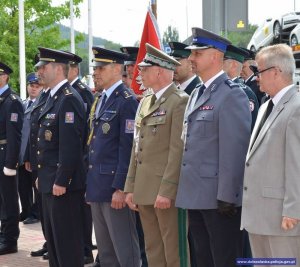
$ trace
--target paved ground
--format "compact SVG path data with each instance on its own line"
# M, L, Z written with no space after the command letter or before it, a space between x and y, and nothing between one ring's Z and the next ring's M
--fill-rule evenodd
M22 223L20 223L20 237L18 243L18 249L19 249L18 253L11 254L5 255L0 256L0 267L48 267L48 261L43 260L41 257L30 257L30 251L40 249L44 243L44 239L42 234L41 229L40 223L37 223L29 225L25 225ZM92 266L90 265L85 265L85 267ZM94 254L97 253L94 249Z

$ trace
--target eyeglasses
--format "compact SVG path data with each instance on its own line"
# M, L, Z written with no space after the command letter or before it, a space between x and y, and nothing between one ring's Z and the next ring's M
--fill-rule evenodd
M259 71L257 67L253 65L250 65L249 68L251 69L255 76L259 77L260 74L271 69L276 68L276 66L269 67L265 69Z

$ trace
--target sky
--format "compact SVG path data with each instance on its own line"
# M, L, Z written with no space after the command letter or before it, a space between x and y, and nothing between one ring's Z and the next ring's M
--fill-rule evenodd
M147 9L149 5L149 0L91 0L92 9L92 30L94 36L104 38L119 43L124 46L133 46L135 42L140 40L146 15ZM177 28L179 35L181 42L191 34L191 27L202 27L202 0L157 0L157 20L159 27L161 38L168 25ZM280 17L284 14L293 11L295 6L296 10L300 11L300 0L248 0L248 15L249 23L258 25L262 23L265 19L275 17ZM84 0L80 6L81 14L81 18L75 18L74 25L75 29L82 32L88 33L88 0ZM58 3L64 2L64 0L52 0L54 5ZM63 25L70 26L69 21L63 21Z

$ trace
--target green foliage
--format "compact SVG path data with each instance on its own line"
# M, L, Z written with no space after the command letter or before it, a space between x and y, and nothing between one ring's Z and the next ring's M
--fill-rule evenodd
M24 0L24 7L25 39L26 45L25 49L26 55L26 73L32 72L34 69L34 57L38 52L37 47L40 46L49 47L59 49L68 49L69 45L69 39L61 39L60 34L59 27L57 23L63 19L69 18L70 12L68 1L55 7L51 5L51 0ZM0 42L0 61L2 61L11 67L15 71L11 76L10 83L14 90L19 91L19 23L18 0L11 0L9 1L0 1L0 32L3 33ZM77 5L84 0L74 0L74 13L77 18L81 14ZM84 38L80 35L75 37L77 42Z
M227 39L229 39L232 43L233 45L246 48L256 29L257 29L257 25L252 25L250 23L247 31L237 32L228 32L227 35ZM222 33L222 36L225 36L225 33Z
M173 27L170 25L169 25L163 35L163 45L168 45L168 43L172 41L177 41L178 43L179 39L179 33L177 29L178 28Z

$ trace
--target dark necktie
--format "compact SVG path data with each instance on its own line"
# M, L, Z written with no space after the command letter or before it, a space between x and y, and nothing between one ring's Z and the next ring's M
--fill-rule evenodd
M30 107L33 103L33 101L31 100L29 100L27 105L27 109L31 108Z
M150 102L150 107L149 105L150 109L154 104L157 99L155 94L154 93L151 97Z
M273 101L271 100L273 99L270 99L266 110L265 115L262 119L261 121L258 129L256 135L254 142L252 143L252 147L259 134L264 124L271 113L273 109L274 105Z
M203 84L199 87L198 94L196 99L196 103L197 102L203 93L206 88L204 84Z
M106 102L107 96L105 93L102 95L102 100L100 106L99 112L102 110Z

